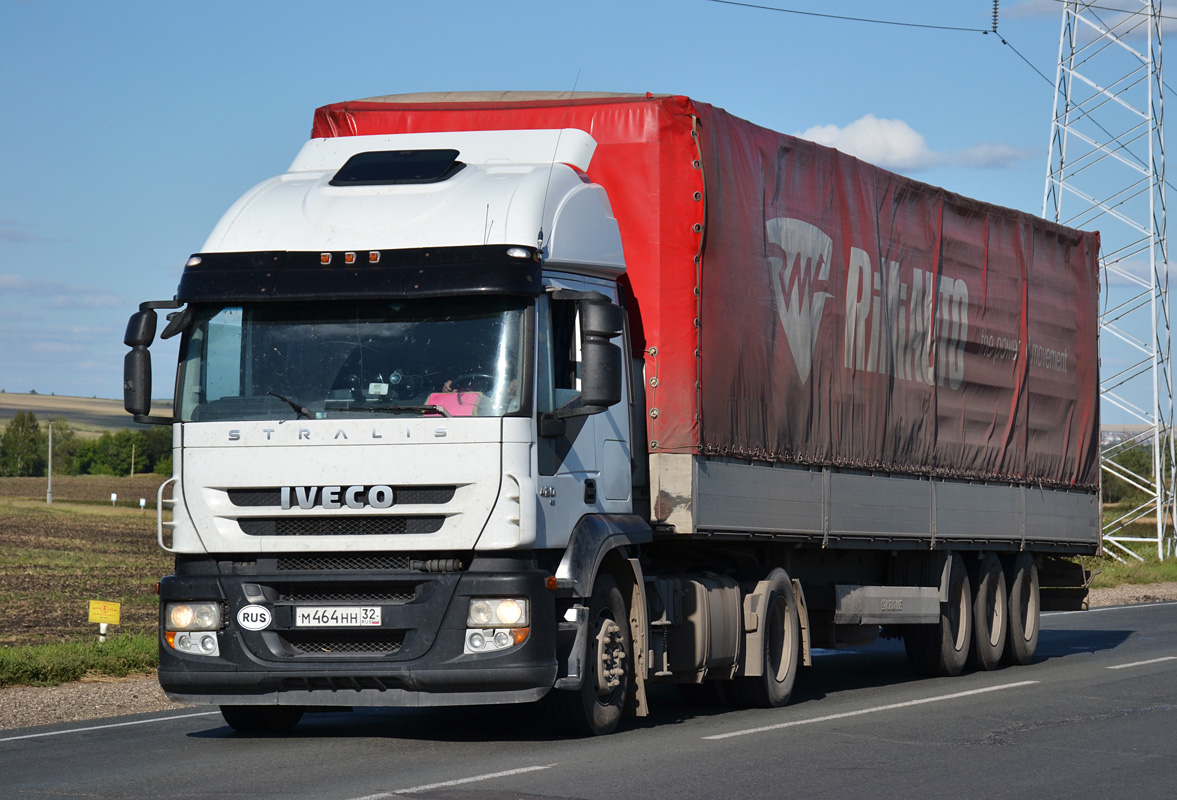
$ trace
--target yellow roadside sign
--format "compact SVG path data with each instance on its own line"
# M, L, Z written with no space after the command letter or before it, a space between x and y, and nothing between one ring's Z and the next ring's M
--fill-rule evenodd
M89 605L89 623L96 623L119 624L120 618L120 604L115 602L90 600Z

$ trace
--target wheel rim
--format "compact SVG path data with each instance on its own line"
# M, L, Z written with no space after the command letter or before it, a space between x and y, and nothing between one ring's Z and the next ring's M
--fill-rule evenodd
M953 589L958 600L950 605L949 621L951 636L956 651L962 651L967 646L967 635L966 626L962 623L969 611L968 606L970 600L963 588L963 582L959 580L953 582Z
M789 672L793 632L788 623L788 602L782 595L776 595L773 600L768 625L768 639L766 647L767 666L773 670L774 680L779 683L785 680Z
M1038 621L1037 595L1033 590L1032 582L1028 570L1026 577L1019 581L1018 603L1022 618L1023 637L1024 641L1031 641L1036 634L1036 628Z
M608 705L618 691L624 689L625 663L625 650L621 629L615 621L607 617L601 617L598 621L596 637L596 691L599 702Z
M1002 605L999 601L998 581L991 575L990 580L986 581L988 588L986 600L986 615L989 625L989 645L995 647L999 644L1004 634L1004 622Z

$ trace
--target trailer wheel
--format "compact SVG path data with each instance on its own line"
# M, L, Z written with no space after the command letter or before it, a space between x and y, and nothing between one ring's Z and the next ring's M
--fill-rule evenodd
M236 731L246 733L274 735L290 732L303 717L303 709L295 706L278 706L274 705L256 706L220 706L221 713L226 723Z
M913 625L905 626L904 641L909 663L916 673L927 676L948 677L957 675L962 671L967 659L972 635L972 596L967 571L960 557L952 553L949 557L951 562L947 596L947 601L940 603L940 620L938 624Z
M732 699L739 705L763 708L774 708L786 705L790 699L800 659L800 624L791 580L785 570L775 569L765 579L772 582L763 612L765 618L762 641L763 651L763 675L738 678L731 683Z
M973 591L973 639L968 661L969 665L975 669L987 671L995 669L999 664L1006 645L1008 621L1006 584L1005 575L998 557L992 553L987 553L979 562L972 576Z
M584 679L580 690L551 692L544 698L549 719L560 732L577 736L605 735L614 731L620 722L631 686L632 650L627 608L617 583L610 575L602 574L597 577L589 606L589 626Z
M1019 553L1010 564L1006 574L1008 589L1008 640L1001 662L1011 665L1024 665L1030 662L1036 651L1039 634L1040 603L1039 598L1039 580L1034 557L1027 553Z

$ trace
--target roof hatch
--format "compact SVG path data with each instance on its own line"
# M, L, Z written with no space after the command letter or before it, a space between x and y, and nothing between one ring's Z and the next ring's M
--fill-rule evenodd
M330 181L331 186L361 186L438 183L447 180L467 165L457 159L459 151L455 149L429 149L424 150L375 151L359 153L351 156Z

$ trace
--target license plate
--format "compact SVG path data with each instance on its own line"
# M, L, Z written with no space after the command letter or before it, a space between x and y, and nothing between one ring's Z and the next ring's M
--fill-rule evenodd
M295 608L295 626L300 627L338 627L381 626L381 606L349 606L345 607L329 606L305 606Z

